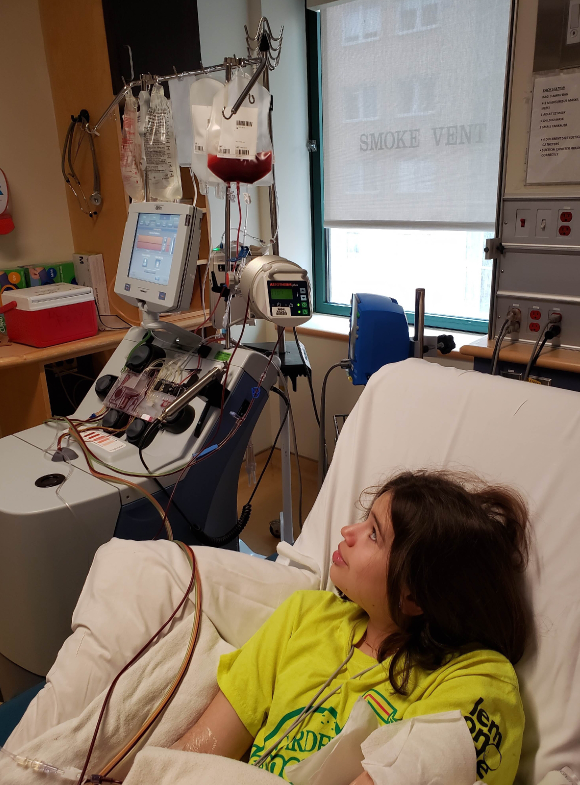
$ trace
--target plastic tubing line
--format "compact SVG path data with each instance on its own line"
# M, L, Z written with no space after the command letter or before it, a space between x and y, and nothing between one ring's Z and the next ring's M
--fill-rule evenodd
M183 678L190 663L199 638L201 622L201 610L202 600L201 583L196 559L190 547L178 541L177 543L184 551L192 567L192 578L195 589L195 605L194 622L185 655L176 676L159 703L135 735L111 761L99 772L99 776L106 777L112 770L134 747L149 729L173 697ZM189 595L189 586L185 598Z
M176 544L184 551L192 568L192 575L188 586L180 602L165 622L126 665L118 672L105 696L89 748L77 785L81 785L88 767L105 711L113 691L119 679L144 653L170 623L185 603L194 587L196 591L196 611L194 621L194 631L199 628L201 617L201 582L194 554L190 547L178 541ZM99 776L107 776L102 774ZM186 655L189 651L189 646Z

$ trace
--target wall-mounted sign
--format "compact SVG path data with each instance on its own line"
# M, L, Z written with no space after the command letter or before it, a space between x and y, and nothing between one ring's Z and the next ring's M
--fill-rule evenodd
M580 183L580 73L568 73L564 75L541 77L536 77L534 85L526 180L527 184L570 183Z

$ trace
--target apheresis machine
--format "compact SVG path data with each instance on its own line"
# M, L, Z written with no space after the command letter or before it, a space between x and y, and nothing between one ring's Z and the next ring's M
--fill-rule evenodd
M71 615L97 548L113 537L135 540L163 537L238 550L240 534L251 512L246 504L238 521L237 486L242 460L253 429L279 373L280 360L275 351L264 353L243 348L239 341L227 350L214 338L206 339L159 318L159 314L186 309L191 300L199 247L201 212L190 205L155 202L130 205L114 291L141 310L142 326L130 329L76 412L69 418L56 418L37 427L1 439L0 476L11 492L0 499L0 552L4 555L0 576L0 653L8 664L44 676L69 632ZM282 327L299 325L311 318L311 290L306 272L300 266L276 256L263 256L246 263L242 273L230 276L230 286L247 301L246 316L270 319Z

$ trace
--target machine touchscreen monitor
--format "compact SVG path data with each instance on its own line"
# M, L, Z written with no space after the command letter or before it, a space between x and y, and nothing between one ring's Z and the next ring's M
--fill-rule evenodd
M180 216L176 214L167 214L141 213L138 217L128 276L132 278L158 283L164 286L168 286L175 247Z
M190 305L199 248L201 213L190 205L175 203L131 203L125 229L115 284L115 292L129 302L143 307L152 312L163 312L187 309Z

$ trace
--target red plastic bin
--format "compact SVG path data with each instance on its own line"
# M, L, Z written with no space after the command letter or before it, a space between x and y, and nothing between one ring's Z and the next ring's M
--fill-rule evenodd
M97 315L94 301L89 301L32 311L20 310L13 300L0 308L5 316L7 333L11 341L41 348L65 343L96 335L98 331Z

